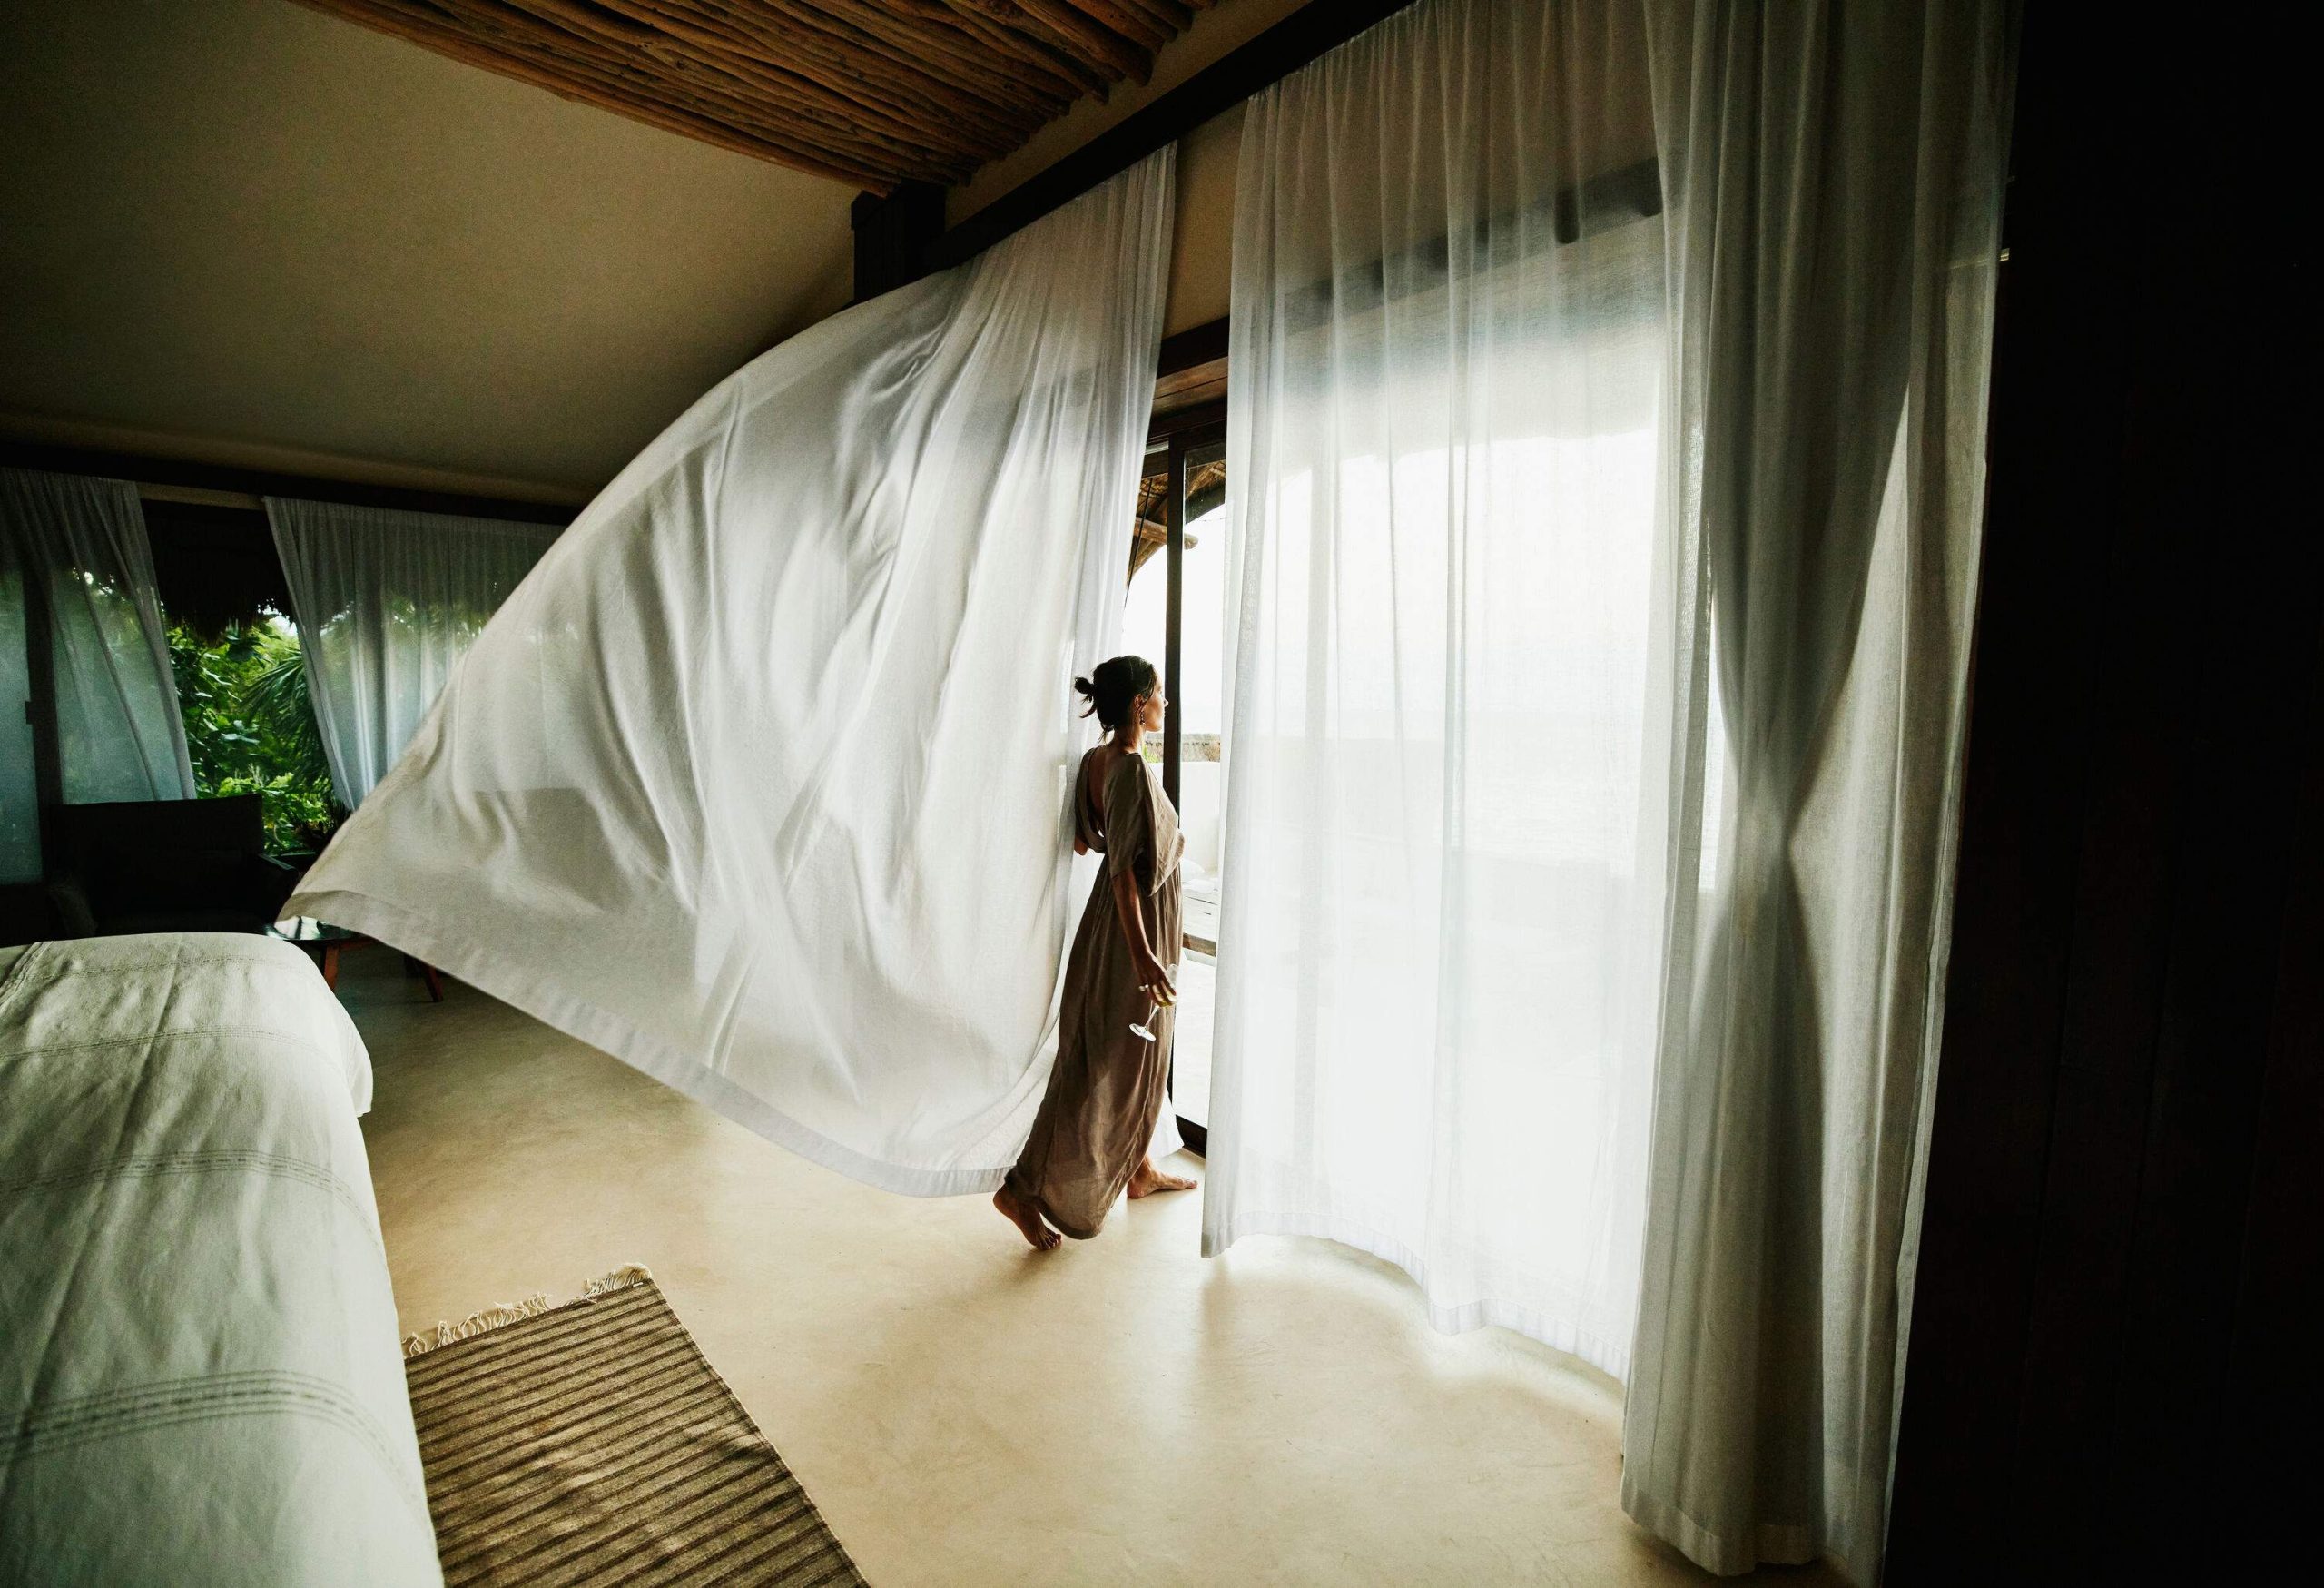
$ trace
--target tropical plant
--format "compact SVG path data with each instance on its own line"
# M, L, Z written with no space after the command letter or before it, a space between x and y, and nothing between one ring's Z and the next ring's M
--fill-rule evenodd
M229 624L215 639L203 637L181 622L169 630L172 660L197 790L203 798L257 792L262 796L269 850L278 853L319 850L345 814L335 795L327 758L310 700L299 636L286 621L271 616L255 624Z

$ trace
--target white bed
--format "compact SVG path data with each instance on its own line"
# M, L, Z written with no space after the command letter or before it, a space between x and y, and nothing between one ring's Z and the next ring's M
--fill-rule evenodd
M173 934L79 940L0 950L0 1583L219 1584L440 1583L359 1117L370 1102L370 1064L356 1030L305 956L287 943L241 934Z

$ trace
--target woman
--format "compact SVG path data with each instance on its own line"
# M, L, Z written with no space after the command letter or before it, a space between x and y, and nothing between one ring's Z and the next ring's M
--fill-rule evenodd
M1127 656L1110 659L1074 684L1109 735L1080 762L1070 795L1076 853L1102 850L1108 862L1087 906L1069 957L1062 998L1059 1056L1027 1145L993 1200L1037 1250L1055 1248L1062 1233L1080 1239L1094 1236L1117 1198L1192 1189L1195 1181L1157 1171L1147 1154L1166 1095L1176 990L1170 974L1181 953L1179 862L1184 849L1176 812L1140 750L1145 734L1160 729L1167 705L1149 661Z

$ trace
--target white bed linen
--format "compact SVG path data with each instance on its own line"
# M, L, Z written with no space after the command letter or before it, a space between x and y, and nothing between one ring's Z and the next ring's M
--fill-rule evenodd
M307 958L290 944L254 936L184 933L48 942L0 952L0 1584L440 1583L359 1116L369 1105L372 1075L359 1035Z

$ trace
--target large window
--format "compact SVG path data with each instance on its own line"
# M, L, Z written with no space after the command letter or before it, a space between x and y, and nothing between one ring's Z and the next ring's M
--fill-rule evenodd
M0 883L36 881L42 870L38 814L38 752L34 740L33 691L23 577L0 547Z
M281 855L319 852L342 815L311 707L299 630L280 612L265 611L250 620L231 620L214 634L204 634L173 614L169 634L171 656L197 794L205 798L256 793L262 795L269 851Z

